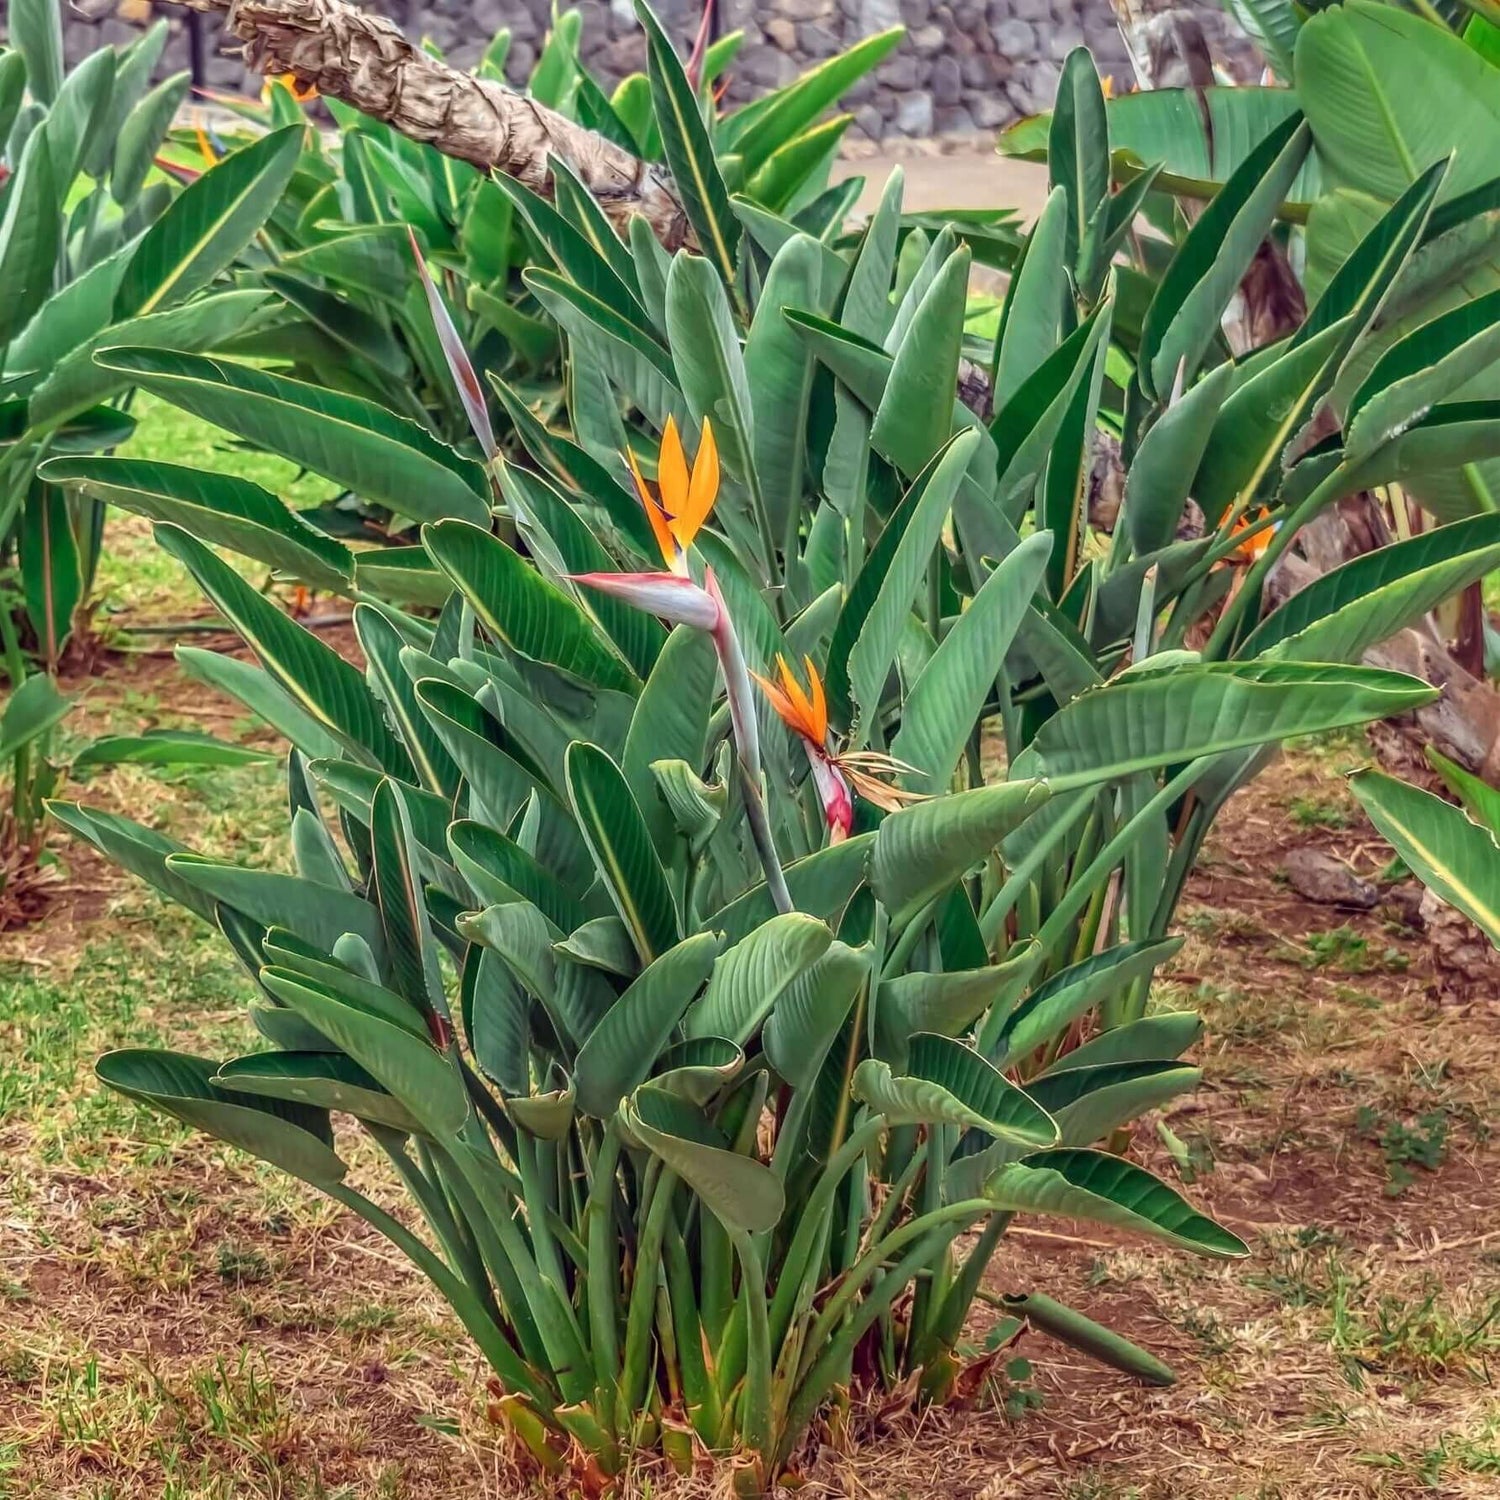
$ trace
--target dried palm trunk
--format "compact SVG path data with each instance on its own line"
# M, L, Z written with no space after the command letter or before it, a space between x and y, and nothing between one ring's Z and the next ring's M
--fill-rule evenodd
M614 222L623 229L633 213L644 216L663 245L672 250L693 244L691 229L670 175L518 92L452 68L411 44L390 20L365 13L343 0L182 0L195 11L225 11L227 32L245 43L246 63L265 74L286 74L450 156L512 176L540 194L549 195L548 157L558 156L576 171Z

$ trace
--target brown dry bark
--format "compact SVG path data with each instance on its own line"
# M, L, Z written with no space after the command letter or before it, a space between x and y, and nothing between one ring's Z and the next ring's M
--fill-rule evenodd
M226 31L244 43L247 64L265 74L285 74L453 157L512 176L540 194L550 196L549 157L558 157L575 170L613 221L623 230L634 213L644 216L663 245L674 250L694 243L682 204L670 175L530 98L493 81L477 78L435 59L407 40L393 23L340 0L182 0L193 10L226 13Z

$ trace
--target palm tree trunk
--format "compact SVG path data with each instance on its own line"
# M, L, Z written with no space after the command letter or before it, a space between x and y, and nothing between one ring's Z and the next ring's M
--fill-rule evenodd
M644 216L663 245L674 250L694 243L680 197L668 174L523 94L453 68L412 45L390 20L363 12L345 0L183 0L194 11L225 12L227 33L244 42L247 65L267 75L286 74L387 124L407 136L481 168L503 171L542 195L550 196L549 157L561 158L578 173L610 218L624 230L633 214Z

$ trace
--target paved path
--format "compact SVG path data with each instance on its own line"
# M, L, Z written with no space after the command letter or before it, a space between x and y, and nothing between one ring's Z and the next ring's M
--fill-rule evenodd
M1001 157L991 149L976 149L944 154L927 151L895 152L886 150L877 155L840 160L833 169L834 181L863 174L868 182L859 208L872 209L892 167L899 161L906 173L905 204L910 209L925 211L952 208L1014 207L1028 223L1036 217L1046 197L1046 168L1042 165Z

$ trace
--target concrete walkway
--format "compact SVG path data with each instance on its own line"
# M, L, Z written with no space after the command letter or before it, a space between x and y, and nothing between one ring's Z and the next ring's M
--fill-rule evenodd
M858 206L862 211L874 208L891 169L899 163L905 170L905 207L915 211L1009 207L1017 210L1026 224L1034 220L1045 201L1047 186L1046 166L999 156L991 147L967 148L940 153L930 143L903 150L884 149L868 156L851 156L837 162L831 175L836 182L863 175L868 181Z

